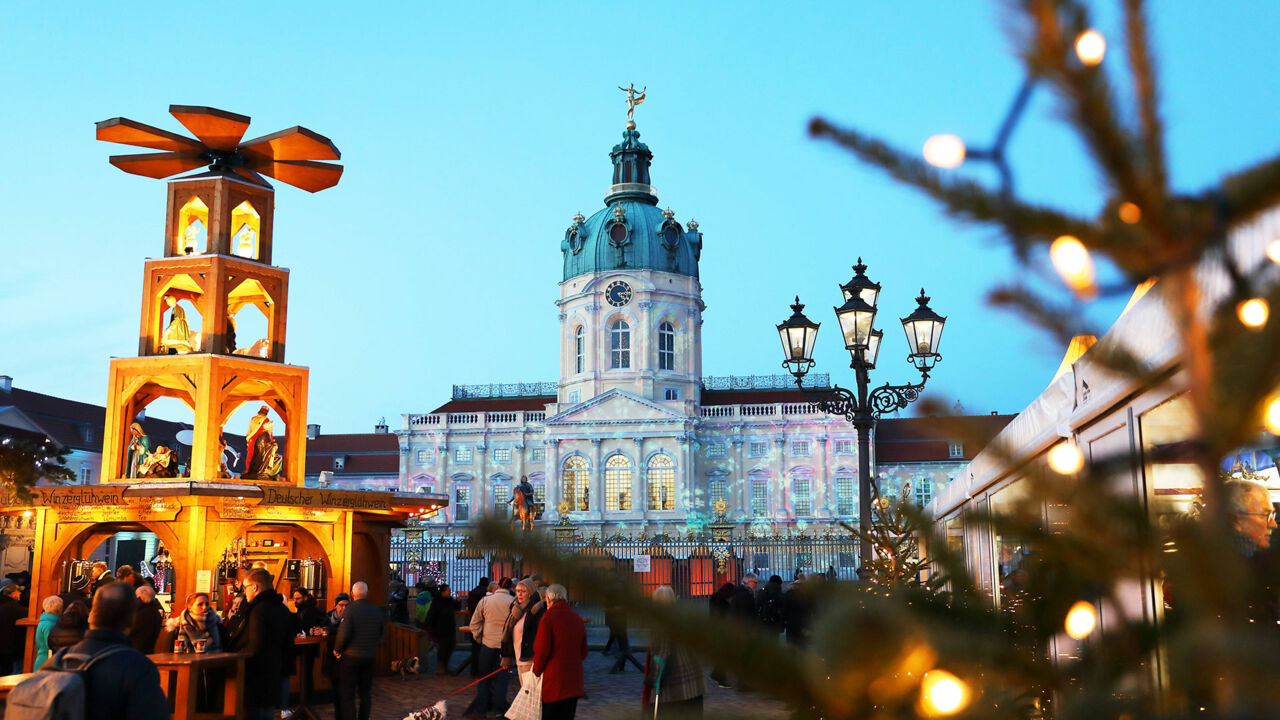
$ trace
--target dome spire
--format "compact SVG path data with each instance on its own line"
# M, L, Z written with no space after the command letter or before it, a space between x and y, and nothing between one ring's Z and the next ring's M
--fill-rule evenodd
M633 115L636 106L644 102L647 86L636 92L633 83L619 89L627 93L627 123L622 142L614 146L610 153L613 166L612 184L605 198L606 204L625 199L656 205L658 201L655 190L650 183L649 169L653 155L647 146L640 141Z

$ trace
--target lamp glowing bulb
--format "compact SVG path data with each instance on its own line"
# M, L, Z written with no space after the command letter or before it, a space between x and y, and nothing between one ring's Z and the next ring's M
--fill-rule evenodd
M1131 202L1124 202L1118 208L1118 214L1123 223L1130 224L1135 224L1141 220L1142 213L1140 208L1135 204Z
M1265 409L1264 423L1268 431L1274 435L1280 435L1280 394L1269 396Z
M1251 329L1259 329L1266 325L1269 317L1269 304L1263 298L1252 298L1238 304L1236 309L1239 320L1242 324Z
M1068 439L1058 443L1048 452L1048 462L1051 468L1056 472L1063 475L1070 475L1079 472L1084 464L1084 457L1080 450L1074 442Z
M32 517L33 513L31 510L25 510L23 513L23 517L29 518Z
M1277 238L1269 243L1266 252L1270 260L1275 263L1280 264L1280 238Z
M1093 263L1089 251L1079 239L1069 235L1063 235L1054 240L1050 247L1050 255L1051 261L1062 280L1079 298L1092 299L1096 294L1095 276Z
M963 709L969 702L969 688L964 682L954 675L944 670L934 669L924 674L921 686L921 705L928 716L952 715Z
M923 154L927 163L940 168L949 169L956 168L964 162L966 151L964 143L958 136L951 134L938 134L927 139L923 147Z
M1087 66L1095 66L1101 63L1104 58L1106 50L1106 41L1102 34L1093 28L1081 33L1077 38L1075 44L1075 51L1080 61Z
M1066 632L1071 639L1082 640L1093 632L1097 624L1097 611L1091 603L1084 601L1079 601L1070 608L1066 616L1064 625Z

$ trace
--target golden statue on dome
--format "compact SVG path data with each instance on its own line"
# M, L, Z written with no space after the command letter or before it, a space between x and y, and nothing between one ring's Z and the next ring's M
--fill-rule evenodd
M628 108L627 111L627 129L635 129L635 124L633 119L633 115L635 107L644 102L647 86L644 87L637 93L634 88L634 83L630 83L628 87L624 88L620 86L618 89L627 93L626 103Z

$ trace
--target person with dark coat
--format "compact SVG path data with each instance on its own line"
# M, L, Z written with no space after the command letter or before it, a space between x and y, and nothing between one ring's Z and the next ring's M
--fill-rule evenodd
M336 690L338 683L338 665L336 655L334 650L340 625L346 609L351 603L351 596L345 592L338 594L335 598L335 608L326 615L324 628L326 635L326 641L321 663L321 672L331 680L331 686L335 689L332 694L334 707L334 716L336 720L342 720L341 697Z
M402 624L410 624L407 603L409 595L408 587L397 575L391 582L389 591L390 617L391 622Z
M128 634L132 647L145 655L157 652L158 639L164 622L162 605L155 597L154 588L148 584L137 587L134 592L139 602Z
M752 573L748 573L743 579L742 584L736 587L729 601L729 616L750 627L757 627L759 623L755 595L759 577Z
M628 660L639 670L643 672L644 668L631 653L628 634L627 618L622 608L615 605L605 608L605 622L610 634L602 653L607 655L611 644L617 643L617 657L616 661L609 671L610 675L625 672L625 665Z
M299 588L294 590L292 597L294 603L298 631L310 635L313 628L322 627L325 623L325 613L320 609L314 596L307 590Z
M808 644L809 627L814 611L815 596L825 581L825 574L815 574L803 578L788 589L783 598L783 611L786 642L794 645L801 646Z
M89 606L83 601L76 600L64 609L50 633L48 643L51 652L65 647L69 647L83 640L89 628Z
M542 678L542 720L572 720L575 715L578 698L585 695L583 665L588 653L584 620L567 603L567 592L563 586L554 583L546 590L545 597L548 607L540 622L534 644L533 675Z
M490 580L486 577L481 577L476 586L467 594L467 612L466 625L469 626L471 618L480 602L489 592ZM478 658L480 650L480 645L473 636L470 640L471 644L471 654L466 663L470 665L472 677L480 677ZM462 672L460 667L457 672Z
M67 653L93 655L116 648L107 660L94 664L81 674L86 693L85 720L169 720L168 702L161 689L159 672L151 660L131 647L125 633L134 616L136 603L135 588L126 582L99 586L89 620L90 628L83 639L69 649L55 654L48 664L61 666L61 657Z
M115 577L111 574L105 562L97 562L92 565L90 572L91 584L89 590L90 599L93 598L98 590L106 585L116 581Z
M729 616L730 602L735 590L735 585L730 582L725 582L709 597L710 615L723 620ZM710 675L719 687L725 688L729 687L727 680L727 673L721 668L717 666L712 669Z
M245 617L231 643L233 651L251 653L245 662L245 707L247 720L272 720L281 704L281 687L284 676L284 666L292 656L294 635L292 620L280 594L275 592L272 576L265 569L256 569L247 574L244 589L247 603L244 609Z
M783 614L783 593L782 580L779 575L773 574L765 585L757 594L755 599L758 618L769 634L775 636L783 630L784 623Z
M338 629L334 652L339 664L339 679L338 692L342 700L342 720L369 720L371 713L371 689L378 649L386 637L388 620L384 611L367 599L368 588L365 582L356 582L351 589L352 603L346 610ZM359 695L359 713L357 716L356 701Z
M0 589L0 674L7 675L22 672L21 667L25 645L25 627L16 625L18 620L26 618L28 609L18 600L23 588L15 583L11 583Z
M456 616L459 605L458 601L452 597L451 590L447 584L442 584L428 609L425 625L426 630L430 638L437 645L437 675L449 674L448 663L457 643L457 631Z

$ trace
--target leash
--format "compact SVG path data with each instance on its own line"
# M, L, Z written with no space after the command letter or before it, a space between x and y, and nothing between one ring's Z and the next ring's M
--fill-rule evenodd
M452 692L445 696L446 699L458 694L467 689L500 672L509 670L510 669L501 667L485 676L476 680L469 684Z

